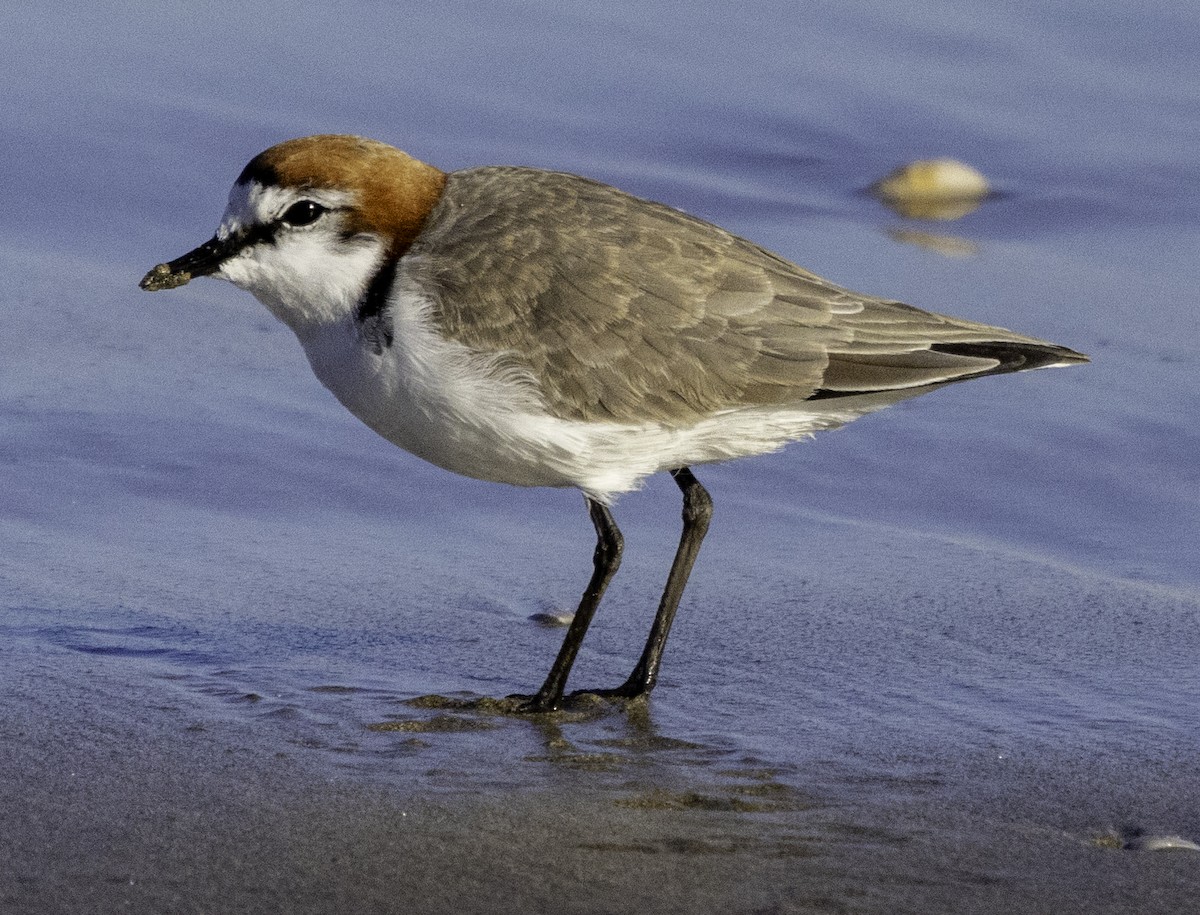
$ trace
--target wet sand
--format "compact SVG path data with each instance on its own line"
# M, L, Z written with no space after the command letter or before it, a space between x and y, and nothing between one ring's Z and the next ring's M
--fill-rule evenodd
M386 737L415 750L392 778L355 776L297 749L283 752L247 716L209 717L200 725L190 711L139 689L135 678L94 658L43 657L21 652L4 677L10 691L0 721L0 909L6 913L179 912L595 912L783 913L788 912L1185 912L1200 894L1200 854L1123 850L1120 831L1148 823L1195 822L1200 765L1182 746L1173 766L1107 758L1020 760L1004 774L959 759L834 760L785 774L746 758L717 776L683 766L622 768L619 758L580 750L572 732L590 717L634 719L630 752L668 741L653 728L654 709L589 709L584 715L517 723L412 705L403 718L413 724ZM548 783L518 791L488 786L486 748L525 728L540 733L543 744ZM456 759L447 720L477 721L483 734ZM420 749L432 747L443 772L424 771Z

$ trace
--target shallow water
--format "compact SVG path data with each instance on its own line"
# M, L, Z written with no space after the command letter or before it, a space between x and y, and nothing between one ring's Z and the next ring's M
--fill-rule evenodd
M30 683L47 667L137 686L107 697L185 743L196 729L252 728L261 746L338 780L455 795L602 787L622 803L701 796L728 812L762 783L871 811L960 805L962 829L978 833L1003 808L1021 831L1053 827L1082 844L1126 825L1200 839L1195 790L1200 592L1196 320L1200 13L1182 4L1087 4L927 4L884 12L869 4L648 7L643 4L458 4L406 10L402 29L384 5L180 9L115 3L15 13L0 46L10 65L0 125L11 181L0 231L4 357L0 367L0 630L0 682ZM718 506L649 710L628 715L599 708L551 725L410 701L430 693L465 699L536 688L563 634L528 617L572 608L590 569L591 529L577 493L509 489L454 477L403 454L356 423L312 377L293 338L247 295L212 281L149 298L135 288L145 269L208 238L243 161L270 142L315 131L351 131L389 140L444 168L507 161L581 172L712 219L850 287L1034 334L1092 354L1092 366L955 385L772 456L697 471ZM678 493L661 479L619 502L627 558L579 658L574 685L614 685L636 658L677 536ZM978 166L1002 193L956 223L905 221L862 192L900 161L949 154ZM879 911L912 897L910 884L873 881Z

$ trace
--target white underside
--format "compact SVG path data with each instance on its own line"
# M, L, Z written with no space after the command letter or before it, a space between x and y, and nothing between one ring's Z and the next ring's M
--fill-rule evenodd
M390 303L394 337L390 347L377 347L363 337L359 323L351 317L296 329L316 375L350 411L385 438L408 451L447 470L480 479L525 486L573 486L602 501L638 487L643 477L662 470L768 452L813 432L841 425L885 404L839 404L824 410L826 401L786 408L756 408L725 411L690 426L672 427L658 423L626 424L559 419L545 412L532 379L437 335L429 318L429 304L400 274Z

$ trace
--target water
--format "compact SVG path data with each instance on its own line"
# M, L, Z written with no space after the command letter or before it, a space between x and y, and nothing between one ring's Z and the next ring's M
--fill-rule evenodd
M949 824L979 838L1006 808L1020 837L1053 827L1081 846L1126 824L1200 838L1196 801L1198 550L1197 269L1200 12L1182 4L1091 3L990 5L964 1L880 9L871 4L650 5L439 4L396 12L391 6L78 4L10 13L0 47L9 63L0 129L9 179L0 231L4 357L0 367L0 627L3 682L25 686L52 671L75 689L103 682L106 706L186 747L190 727L250 729L259 748L349 783L462 796L597 788L620 798L680 787L730 799L754 772L829 804L860 804L862 822L963 804ZM562 637L528 616L572 607L589 572L592 533L577 493L509 489L452 477L375 438L313 380L294 339L246 294L211 281L149 298L135 288L145 270L209 237L243 161L276 140L317 131L351 131L390 141L446 169L505 161L580 172L707 217L847 286L1033 334L1092 354L1092 366L961 384L768 457L697 471L716 499L717 517L689 589L647 722L600 712L547 733L522 721L407 703L421 694L496 695L537 687ZM619 502L627 558L581 655L573 684L613 685L636 658L677 536L678 494L668 481ZM960 221L924 224L891 214L862 190L899 162L950 154L981 168L1002 194ZM913 898L910 884L864 876L882 911ZM933 234L950 256L908 238Z

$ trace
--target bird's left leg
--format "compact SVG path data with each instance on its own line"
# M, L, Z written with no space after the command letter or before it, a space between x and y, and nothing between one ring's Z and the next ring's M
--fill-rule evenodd
M589 625L598 607L609 582L619 567L623 546L623 537L609 509L601 503L587 496L588 509L598 537L593 560L595 570L569 627L558 655L543 685L537 694L527 699L521 706L521 712L541 712L555 710L561 701L568 676Z

